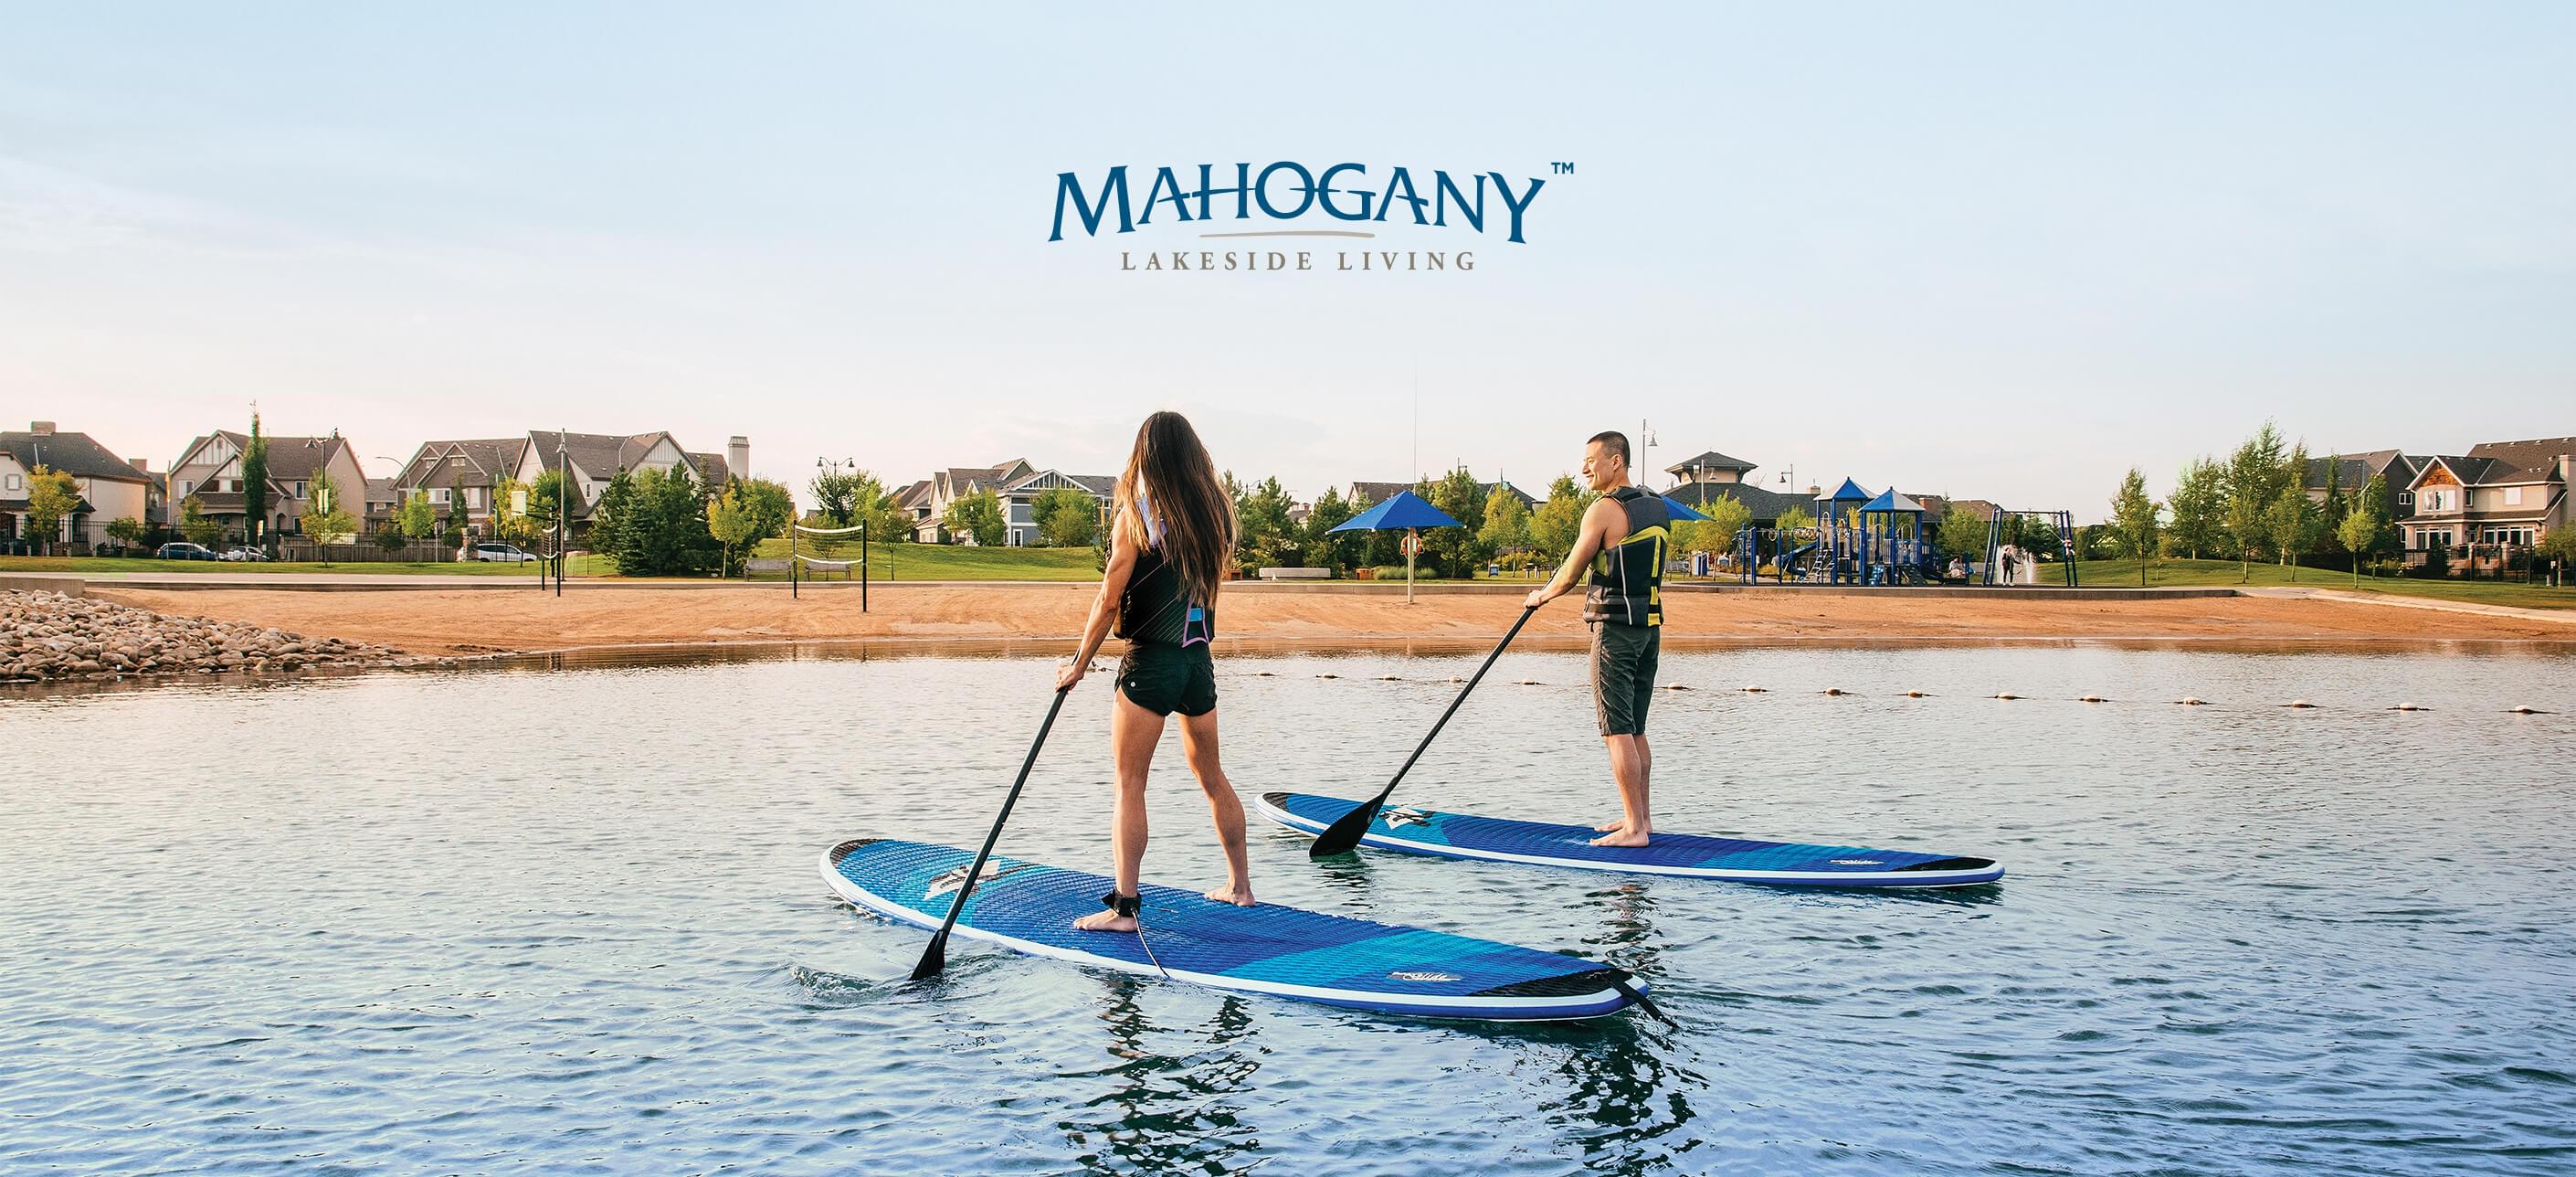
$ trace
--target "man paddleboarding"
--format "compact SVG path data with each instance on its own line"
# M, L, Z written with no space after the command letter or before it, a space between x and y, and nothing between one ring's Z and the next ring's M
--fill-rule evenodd
M1624 434L1611 430L1590 438L1581 466L1586 484L1600 496L1583 515L1580 533L1565 562L1548 584L1527 594L1525 605L1533 610L1573 589L1579 577L1589 570L1582 617L1591 626L1590 675L1599 726L1607 748L1623 811L1622 818L1595 827L1604 836L1591 840L1596 846L1645 847L1653 831L1648 805L1652 755L1644 730L1658 664L1662 615L1660 592L1670 537L1670 513L1663 497L1631 483L1629 442Z
M1248 877L1244 810L1220 764L1211 645L1217 590L1239 534L1232 503L1199 436L1180 413L1154 412L1139 429L1129 462L1115 485L1114 519L1102 581L1076 656L1059 674L1059 691L1078 684L1112 627L1130 644L1119 669L1111 723L1116 789L1113 808L1113 890L1102 899L1105 910L1074 921L1084 931L1136 931L1141 863L1149 831L1143 796L1154 751L1169 715L1180 714L1184 756L1204 792L1228 863L1228 882L1207 898L1246 907L1256 904Z

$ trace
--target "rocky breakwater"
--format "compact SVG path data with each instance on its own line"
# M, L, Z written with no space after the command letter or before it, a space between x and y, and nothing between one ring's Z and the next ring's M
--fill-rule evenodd
M316 638L248 624L167 615L99 600L39 591L0 592L0 681L51 681L107 679L133 675L287 671L329 666L403 668L455 664L453 659L412 658L393 648L333 638Z

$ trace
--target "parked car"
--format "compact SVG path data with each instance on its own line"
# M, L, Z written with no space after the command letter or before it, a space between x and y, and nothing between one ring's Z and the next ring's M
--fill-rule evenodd
M517 563L539 560L538 556L508 543L487 542L474 544L470 560L481 562L504 562Z
M167 560L198 560L213 561L221 558L214 552L193 542L171 542L160 545L155 552L155 558Z
M230 562L264 562L269 559L261 549L244 546L238 546L227 550L220 555L219 559Z

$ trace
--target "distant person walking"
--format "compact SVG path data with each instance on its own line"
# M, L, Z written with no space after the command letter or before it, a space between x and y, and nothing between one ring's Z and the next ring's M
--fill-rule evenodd
M1078 683L1112 628L1130 644L1118 672L1111 724L1116 791L1113 807L1114 890L1102 899L1106 910L1075 921L1080 929L1119 932L1137 929L1141 864L1149 833L1144 798L1152 757L1168 716L1179 713L1185 757L1204 792L1229 867L1226 886L1205 892L1210 899L1247 907L1256 903L1248 877L1244 811L1220 764L1211 644L1219 584L1239 535L1231 500L1194 428L1177 412L1156 412L1140 426L1129 462L1116 484L1114 519L1103 578L1076 656L1059 674L1060 691Z
M1651 838L1650 785L1652 758L1644 727L1656 677L1663 620L1660 592L1670 537L1670 512L1664 498L1631 483L1629 441L1616 431L1597 434L1587 444L1581 468L1587 485L1601 496L1586 510L1575 545L1551 582L1527 595L1524 605L1534 609L1571 590L1588 569L1582 618L1592 626L1590 671L1597 716L1621 802L1622 817L1595 827L1604 834L1594 846L1645 847Z

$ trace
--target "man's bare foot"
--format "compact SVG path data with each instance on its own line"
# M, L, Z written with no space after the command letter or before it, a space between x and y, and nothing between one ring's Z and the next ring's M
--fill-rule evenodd
M1110 910L1102 910L1074 921L1074 927L1079 931L1134 932L1138 926L1135 917L1122 915Z
M1622 848L1641 848L1649 845L1652 830L1630 833L1623 828L1622 830L1591 841L1592 846Z
M1610 833L1624 830L1627 824L1626 819L1622 817L1593 827L1596 832Z
M1229 887L1214 889L1205 892L1205 897L1213 901L1244 907L1257 906L1252 892L1248 886L1238 889Z

